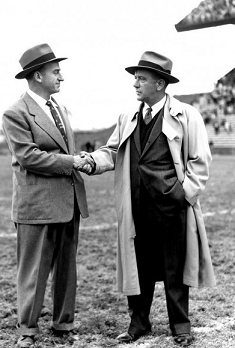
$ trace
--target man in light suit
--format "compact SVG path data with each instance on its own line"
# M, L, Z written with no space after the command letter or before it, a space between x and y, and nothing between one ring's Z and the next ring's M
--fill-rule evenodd
M90 154L84 152L80 154L88 159L93 158L95 165L92 170L88 162L81 170L89 174L100 174L106 171L115 169L115 193L118 222L117 279L118 289L127 296L131 320L128 330L117 338L120 343L131 343L152 330L149 316L154 293L155 281L164 281L167 307L170 327L175 343L181 346L187 346L193 343L190 320L188 314L189 286L213 286L215 282L207 239L198 197L204 189L208 178L211 156L206 132L202 117L194 107L180 102L166 93L166 88L169 83L177 83L179 80L171 74L173 61L163 55L148 51L143 54L138 64L125 69L135 77L134 86L136 90L137 98L141 103L138 111L121 114L114 131L105 146Z
M53 307L52 330L55 335L72 335L74 318L76 287L76 256L80 215L85 219L88 215L86 195L83 179L77 170L85 161L74 155L74 145L73 132L69 122L67 109L56 102L50 95L60 92L60 84L63 80L60 69L59 62L67 58L57 58L48 44L40 44L27 50L19 60L23 70L14 77L18 79L27 78L29 89L24 95L4 112L3 119L3 128L12 156L13 182L13 194L12 217L17 230L17 278L18 310L18 331L20 335L17 347L30 347L34 344L35 336L38 332L38 321L42 308L47 280L50 272L52 273L52 283Z

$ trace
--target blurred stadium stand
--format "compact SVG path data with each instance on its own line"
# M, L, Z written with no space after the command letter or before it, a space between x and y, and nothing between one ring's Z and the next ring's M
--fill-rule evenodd
M209 142L213 153L224 154L235 154L235 69L233 69L216 82L214 90L210 93L205 93L181 96L174 96L177 98L196 107L202 115L207 130ZM179 32L229 24L235 24L235 0L204 0L174 27Z
M213 124L210 124L206 125L209 143L213 154L234 155L235 155L235 115L230 115L229 120L231 127L231 131L228 131L224 126L220 126L219 132L217 134L215 131Z
M212 152L222 154L235 154L235 69L234 69L218 80L213 91L209 93L205 93L189 95L175 96L178 99L192 105L198 109L202 116L207 130L209 142L211 145Z

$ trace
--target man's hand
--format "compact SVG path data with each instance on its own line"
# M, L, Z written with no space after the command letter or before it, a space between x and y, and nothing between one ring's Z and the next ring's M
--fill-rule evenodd
M85 151L81 151L79 155L82 157L80 158L89 158L93 160L94 161L90 153L89 153Z
M87 153L83 151L80 155L74 156L74 162L73 167L78 171L85 172L83 173L89 174L92 172L95 166L95 163L92 157Z

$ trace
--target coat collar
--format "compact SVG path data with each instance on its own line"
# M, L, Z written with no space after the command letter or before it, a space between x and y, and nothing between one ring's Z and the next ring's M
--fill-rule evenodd
M157 139L161 133L161 126L162 122L163 110L161 109L158 114L156 121L150 133L149 138L141 154L140 135L140 119L137 125L136 131L133 134L136 147L141 157L145 155L145 154L149 149L152 145ZM138 118L141 118L142 116L143 108L141 107L139 112L138 114Z
M166 135L169 140L173 140L174 138L178 138L182 136L182 128L179 120L179 116L183 113L182 104L182 103L173 97L167 94L167 97L164 109L164 115L163 119L162 132Z
M179 121L179 117L183 112L182 103L175 98L167 94L166 95L166 100L164 108L164 114L162 126L162 130L163 132L168 138L170 140L174 139L176 137L180 136L181 132L181 126ZM134 114L132 118L132 122L136 125L139 112L142 110L144 103L140 103L139 110Z
M173 117L177 117L178 115L183 113L182 103L180 101L166 93L165 111L167 107L169 111L169 114ZM143 109L144 103L142 102L139 106L139 107L138 111L135 112L132 118L133 121L137 116L139 112Z
M23 98L28 107L29 113L35 118L35 122L56 141L61 148L68 154L68 150L66 144L65 144L61 134L53 122L36 102L28 93L25 93L22 98ZM69 147L72 146L71 141L72 141L71 137L71 133L69 125L67 118L60 108L59 109L61 117L63 117L63 121L65 125L66 130L69 143ZM53 101L58 105L55 101L54 99Z
M166 102L166 106L167 104L170 111L170 115L173 117L177 117L178 115L183 113L183 111L182 102L181 102L175 98L167 94L166 93L167 98Z
M163 119L162 128L163 133L167 136L170 141L175 138L180 137L182 132L181 125L179 121L179 117L183 112L182 103L170 95L166 94L166 102L164 108L164 115ZM120 145L122 145L125 141L132 133L137 125L138 117L139 112L142 111L143 103L141 103L138 110L132 113L132 116L129 118L128 116L127 122L124 128L123 134Z

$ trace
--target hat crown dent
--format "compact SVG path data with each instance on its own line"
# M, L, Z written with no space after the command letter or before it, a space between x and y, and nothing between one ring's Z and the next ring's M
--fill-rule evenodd
M148 51L145 51L141 57L141 60L144 60L160 66L165 70L167 70L171 72L173 65L172 61L168 58L164 56L154 52Z
M45 55L49 53L53 53L52 49L51 48L48 44L41 44L33 47L24 52L19 61L22 67L23 68L29 64L33 61L40 57Z

